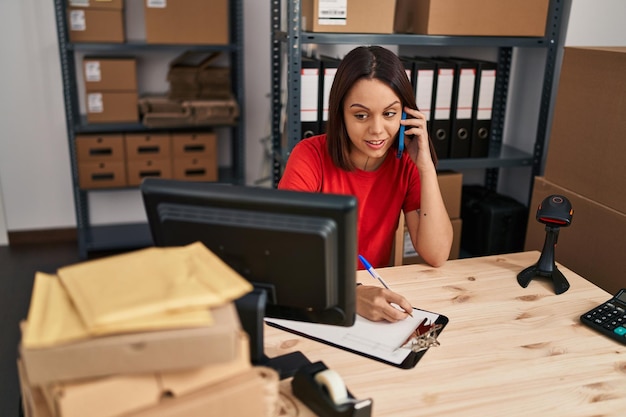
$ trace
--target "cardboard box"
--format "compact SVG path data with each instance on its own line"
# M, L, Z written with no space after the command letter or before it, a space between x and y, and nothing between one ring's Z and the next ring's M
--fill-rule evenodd
M129 186L139 186L144 178L150 177L165 178L165 179L172 178L172 162L171 158L166 158L164 159L150 159L128 160L126 164L127 168L127 177Z
M19 382L23 412L23 417L55 417L49 409L42 391L40 388L31 386L26 373L22 359L17 359L17 365Z
M167 79L170 85L169 92L169 98L173 100L218 99L227 99L232 96L231 81L231 72L229 67L226 67L214 65L214 61L219 57L220 52L201 52L189 51L184 53L172 61L168 72Z
M395 264L396 265L401 265L423 263L425 262L416 252L411 241L408 231L405 227L402 237L402 241L401 245L402 251L401 253L402 257L402 261ZM450 253L449 260L455 259L459 259L462 227L462 221L459 217L455 219L451 219L453 230L453 240Z
M246 333L240 332L236 356L233 360L182 371L131 375L122 375L63 383L54 383L45 387L43 391L49 409L54 410L56 415L64 417L114 417L157 405L163 396L172 395L179 397L212 384L215 384L248 371L251 367L249 349L249 341Z
M77 160L78 164L121 161L125 160L124 138L122 134L103 134L99 135L93 134L81 134L75 136L75 144Z
M99 91L137 91L136 60L132 58L117 59L113 58L89 57L83 58L83 65L84 83L86 91L90 92Z
M143 160L170 159L171 157L171 138L170 134L156 133L158 134L125 134L125 145L126 157L128 161Z
M626 47L586 48L565 47L550 139L547 150L544 179L626 214L626 165L623 160L626 153L626 141L623 136L626 129L624 97L626 97Z
M450 171L440 171L437 175L439 186L445 206L451 219L458 218L460 217L461 209L461 202L463 177L462 173Z
M306 31L311 32L372 33L388 34L393 33L396 4L396 0L346 0L344 7L344 2L325 2L318 0L302 0L301 5L302 28Z
M46 383L112 375L181 370L233 360L236 356L241 328L238 315L233 302L211 310L215 323L211 326L124 334L102 337L96 337L81 341L48 348L26 349L20 345L20 355L24 363L28 378L32 386L38 386Z
M218 181L218 176L217 155L215 153L202 157L178 157L173 159L173 178L178 180L201 181Z
M68 6L73 7L80 7L96 9L107 9L122 10L124 7L124 0L68 0Z
M80 189L95 189L104 188L123 187L127 186L126 170L124 161L100 161L98 162L86 162L78 164L79 183Z
M146 42L152 44L203 44L226 45L230 42L229 30L229 0L184 0L156 1L144 1L146 36Z
M159 405L145 409L139 412L126 415L123 417L204 417L208 415L215 416L276 416L279 396L279 377L276 371L270 368L257 366L235 376L210 385L185 395L162 398Z
M189 111L193 116L194 125L234 124L239 116L239 107L237 102L232 97L228 99L193 100L183 101L183 107L191 109Z
M560 229L558 239L558 244L555 249L555 260L611 294L626 286L626 268L622 258L626 250L626 213L620 212L578 193L549 181L541 177L535 177L531 206L524 250L542 250L546 236L545 225L535 219L537 207L545 198L553 194L558 194L568 198L574 211L571 225Z
M550 0L400 0L399 9L408 11L413 17L402 19L399 15L396 19L395 31L399 33L411 33L433 35L489 36L512 36L521 37L530 36L543 37L546 29Z
M70 8L68 11L68 26L70 42L88 42L123 43L125 40L125 36L124 19L122 10L105 10L86 8Z
M197 156L200 157L210 157L217 154L217 137L215 133L208 132L206 133L180 133L172 134L171 141L173 158L184 158Z
M87 121L90 123L114 123L137 122L139 117L137 92L87 92L86 99Z

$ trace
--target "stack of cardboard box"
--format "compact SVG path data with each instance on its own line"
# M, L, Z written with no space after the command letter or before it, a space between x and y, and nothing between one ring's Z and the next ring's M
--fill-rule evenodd
M526 250L542 250L546 235L544 226L535 219L537 209L542 200L553 194L565 196L572 204L574 212L571 225L560 230L555 255L556 261L575 271L608 292L613 293L626 286L625 269L621 257L626 251L626 167L623 160L626 153L626 142L623 136L626 129L626 119L624 115L626 91L626 47L566 47L564 54L552 128L545 166L544 176L535 178L525 246Z
M119 187L124 187L128 185L126 172L125 159L124 139L123 134L86 135L82 134L75 137L75 144L78 169L79 184L82 189L110 188Z
M118 326L153 322L158 316L160 325L153 330L137 331L114 331L103 335L79 336L78 328L101 331L111 325L112 321L105 325L104 317L114 317L95 313L104 311L96 303L84 304L90 299L84 285L87 275L81 275L82 286L72 279L72 273L67 267L58 270L58 276L37 273L27 322L23 323L23 334L18 365L25 417L144 417L205 416L208 410L220 416L256 415L265 416L273 415L278 399L278 374L269 368L253 367L250 362L248 337L242 330L234 303L227 298L210 308L207 324L190 325L195 321L205 321L202 311L175 312L138 317L126 321L115 320ZM177 258L187 250L204 250L197 244L178 249ZM108 304L123 305L128 294L121 294ZM72 328L71 312L78 312L81 324ZM242 282L229 287L239 293L247 288ZM159 253L149 253L164 260L168 249L159 249ZM172 293L182 294L186 288L171 287ZM139 292L142 298L149 298L150 289ZM132 309L121 309L117 314L129 315ZM118 265L127 267L130 254ZM173 325L171 320L189 322L185 325ZM103 269L111 271L113 257ZM106 289L93 294L111 295ZM152 249L135 252L145 256ZM82 290L79 297L74 290L76 285ZM81 273L87 270L79 264L68 268L83 268ZM214 265L210 269L219 271L224 268ZM191 280L191 276L186 276L183 286ZM149 304L138 302L145 310ZM166 257L169 264L176 258ZM61 315L67 320L58 322ZM225 280L225 276L220 274L219 280ZM173 305L174 297L167 302ZM215 257L211 262L221 262Z
M202 132L157 133L149 134L136 133L118 134L79 134L75 139L77 154L79 180L80 188L85 189L116 188L130 186L138 186L145 177L169 178L194 181L218 181L217 142L216 132Z
M70 42L96 42L121 43L125 41L124 8L124 0L68 0L68 29Z
M138 101L136 67L136 60L132 58L85 57L83 61L84 75L84 82L86 93L86 102L87 122L92 123L138 122Z
M463 178L462 173L451 171L440 171L437 176L439 185L444 203L450 217L453 228L453 240L450 254L448 259L458 259L460 252L460 247L462 226L461 213L461 199ZM401 215L395 238L393 256L391 261L391 265L415 264L424 262L414 248L404 221L404 216Z

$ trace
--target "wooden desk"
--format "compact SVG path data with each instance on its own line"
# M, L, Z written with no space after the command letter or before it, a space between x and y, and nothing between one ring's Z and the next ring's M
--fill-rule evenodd
M265 325L265 349L270 357L300 350L313 362L322 361L341 375L350 391L359 399L372 398L374 416L508 416L626 416L626 347L583 326L579 320L580 315L610 298L609 294L563 266L558 265L572 286L565 294L555 295L550 281L535 278L527 288L520 287L516 279L517 273L538 260L539 252L520 253L450 261L444 266L437 269L422 265L408 265L378 270L392 289L404 295L416 307L440 313L449 317L450 322L439 338L441 346L430 349L413 369L403 370L273 328ZM378 285L363 270L357 275L360 282ZM305 411L297 414L291 410L287 415L310 415Z

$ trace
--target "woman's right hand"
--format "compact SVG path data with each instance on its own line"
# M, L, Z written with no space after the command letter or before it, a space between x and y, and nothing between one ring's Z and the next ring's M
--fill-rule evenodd
M402 296L390 290L376 286L359 285L356 289L356 304L357 314L371 321L384 321L395 322L406 319L412 310L411 304Z

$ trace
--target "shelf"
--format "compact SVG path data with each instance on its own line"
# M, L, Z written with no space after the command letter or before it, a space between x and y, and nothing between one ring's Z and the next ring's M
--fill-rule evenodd
M484 158L473 158L443 159L439 160L437 168L441 170L457 170L461 169L492 168L512 167L533 166L533 155L522 151L516 148L506 145L501 145L495 142L491 148L488 157Z
M71 161L74 201L76 213L79 251L82 258L86 258L91 251L112 250L130 250L152 245L152 241L147 222L143 223L91 225L90 218L89 194L106 191L121 192L128 190L138 190L138 187L125 187L82 190L79 184L79 169L76 157L75 138L77 134L94 133L92 134L143 132L204 132L222 128L230 129L230 161L219 161L227 167L218 167L218 182L236 184L245 183L244 155L245 141L245 117L241 108L238 120L234 123L222 123L207 125L148 127L139 122L127 123L87 123L86 117L80 113L78 61L89 55L108 56L134 55L140 58L151 53L214 52L222 52L227 56L230 66L232 93L240 107L245 101L243 63L244 59L243 12L243 0L228 0L230 43L224 44L152 44L142 40L130 40L121 43L99 42L71 42L69 38L68 5L67 0L54 0L57 35L59 46L66 123ZM147 71L150 66L146 65L142 70Z
M67 43L66 48L71 51L92 53L93 52L135 52L139 51L143 52L150 51L179 51L183 50L196 51L214 51L233 52L239 50L238 45L197 45L193 44L189 45L181 44L150 44L138 41L139 42L113 43Z
M545 47L549 41L543 37L512 37L464 36L445 36L402 34L359 34L325 33L301 32L300 37L300 42L304 44L368 44L391 45L448 46L494 47ZM280 32L276 34L278 40L279 38L287 39L286 32Z
M124 131L125 132L145 132L168 131L206 131L207 129L225 127L233 127L238 125L238 123L228 124L221 124L198 126L195 125L171 127L148 127L139 122L135 123L103 123L93 124L87 123L85 117L81 117L81 123L74 127L74 131L77 133L107 133Z

